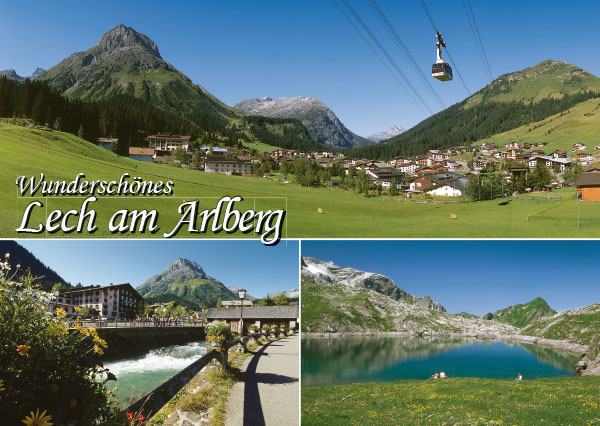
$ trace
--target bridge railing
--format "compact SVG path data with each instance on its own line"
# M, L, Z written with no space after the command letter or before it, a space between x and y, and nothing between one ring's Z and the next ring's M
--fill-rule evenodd
M227 345L227 351L223 354L216 350L210 350L203 356L173 376L168 379L152 391L142 396L128 407L126 411L131 413L142 414L145 418L149 419L159 411L163 407L197 374L214 359L218 359L224 368L227 368L228 350L241 343L247 351L246 343L252 338L257 340L262 337L269 341L279 338L279 333L269 331L268 333L259 332L238 337ZM298 330L288 329L284 333L286 337L294 333Z
M131 320L127 321L116 321L100 320L98 321L83 321L80 323L84 326L91 326L95 328L149 328L172 327L204 327L206 323L199 321L194 322L190 321L181 321L168 323L168 322L161 323L161 322Z

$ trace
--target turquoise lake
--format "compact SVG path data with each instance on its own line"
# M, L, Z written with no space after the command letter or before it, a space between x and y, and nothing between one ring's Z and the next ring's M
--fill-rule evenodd
M122 407L128 404L154 389L166 380L206 354L206 341L178 345L174 345L153 350L138 356L113 360L105 362L104 366L117 376L117 381L110 381L106 384L114 390Z
M533 344L456 338L429 338L374 336L363 337L353 336L324 338L303 336L301 346L302 387L319 386L360 382L393 381L407 379L427 379L436 371L443 371L450 377L476 377L483 378L514 379L518 373L523 374L523 380L546 377L567 377L575 375L574 368L580 357L574 354L554 350Z

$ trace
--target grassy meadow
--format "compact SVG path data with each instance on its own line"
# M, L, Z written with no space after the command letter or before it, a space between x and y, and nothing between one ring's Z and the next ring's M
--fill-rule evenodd
M412 380L384 383L358 383L348 385L306 388L302 390L302 405L301 412L303 425L396 425L409 426L450 425L454 426L473 425L560 426L596 426L600 424L600 377L588 377L525 380L520 383L504 380L490 379L458 378L431 381L427 380L418 381Z
M540 121L527 125L478 141L473 145L479 145L486 141L498 144L502 150L505 142L516 141L522 143L543 141L548 142L547 146L534 148L543 150L547 155L557 149L565 149L571 158L577 154L571 152L574 143L583 142L586 146L586 153L595 153L594 147L600 144L600 100L592 99L580 103L571 108L566 112L554 115ZM585 116L587 112L595 115Z
M126 172L147 180L174 180L174 194L170 197L101 197L92 205L97 213L96 223L99 228L91 237L160 237L171 230L181 217L176 210L183 200L200 199L200 209L213 208L219 197L240 195L245 199L238 209L254 208L258 210L288 208L283 238L362 237L424 237L443 238L458 237L471 238L494 237L529 238L541 237L600 237L600 203L580 203L581 229L577 225L577 204L573 187L554 192L553 200L548 200L544 194L511 199L507 205L499 200L474 203L444 202L429 203L408 201L404 196L371 198L338 189L306 188L265 178L254 178L220 175L137 161L121 157L69 134L32 129L1 123L0 129L0 201L3 207L0 216L0 233L6 237L65 236L61 234L16 234L15 229L19 226L25 208L33 200L19 197L15 181L19 175L29 177L43 172L48 180L72 180L82 171L88 180L115 180ZM159 209L159 231L153 234L111 234L106 227L115 210L130 209ZM82 199L49 197L42 208L34 212L28 226L35 227L46 218L45 209L80 209ZM214 234L190 234L183 230L176 236L214 237ZM220 233L217 237L236 236ZM66 236L86 237L72 233ZM320 207L324 214L316 212ZM450 219L453 213L458 219Z

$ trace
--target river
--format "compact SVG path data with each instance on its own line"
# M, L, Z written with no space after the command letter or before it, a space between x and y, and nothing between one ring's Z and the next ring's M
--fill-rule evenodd
M144 394L152 390L169 378L186 367L206 353L206 341L164 347L152 350L139 356L113 360L105 362L104 366L110 370L117 377L117 381L110 381L106 384L114 390L122 406L128 406L130 400L134 401Z

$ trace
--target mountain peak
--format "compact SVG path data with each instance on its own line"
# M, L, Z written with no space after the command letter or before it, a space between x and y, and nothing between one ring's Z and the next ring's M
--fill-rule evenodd
M131 48L137 46L141 47L160 59L160 54L157 46L150 38L143 34L136 32L133 28L120 24L104 34L100 39L98 44L102 49L103 53L110 53Z
M169 264L165 270L166 274L173 273L179 271L183 271L188 270L201 276L205 277L206 275L201 266L197 263L186 259L181 258L177 258Z
M37 78L45 72L46 72L46 70L40 67L37 67L31 76L31 79L35 79Z
M367 139L373 142L379 142L383 140L389 139L402 133L407 130L402 127L397 125L392 125L387 131L383 132L377 132L367 137Z

